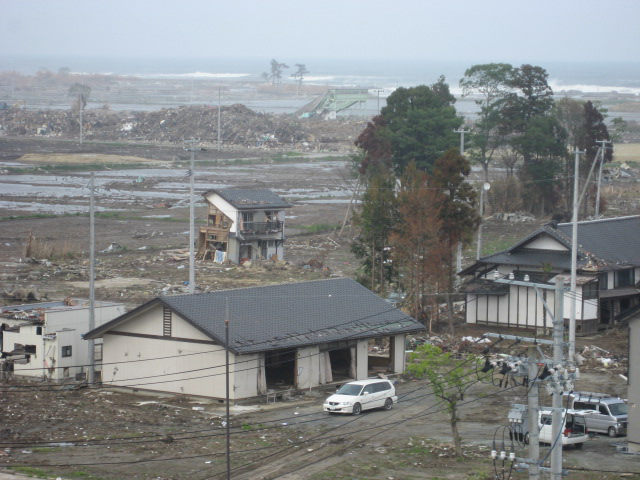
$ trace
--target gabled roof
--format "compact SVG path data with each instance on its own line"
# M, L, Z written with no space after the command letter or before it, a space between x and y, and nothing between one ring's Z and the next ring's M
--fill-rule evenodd
M275 209L291 208L293 206L282 198L275 194L270 189L214 189L206 192L204 195L206 197L211 194L217 194L238 210L250 210L270 208Z
M84 338L97 338L157 304L165 305L220 345L224 345L225 333L225 319L229 318L229 349L235 353L248 353L320 344L338 341L378 337L424 330L424 326L355 281L348 278L333 279L219 291L200 294L159 297L86 334Z
M640 216L626 216L578 223L578 239L580 248L588 254L592 254L610 264L615 264L623 267L640 266ZM558 230L571 239L572 223L558 224Z
M630 216L590 221L578 222L578 268L595 267L601 271L640 266L640 216ZM541 267L546 264L554 269L569 270L571 265L572 223L565 223L554 226L550 224L544 225L506 250L480 258L477 262L461 271L460 275L468 275L488 265L510 265L524 267ZM544 236L552 237L568 250L548 250L527 248L532 241Z

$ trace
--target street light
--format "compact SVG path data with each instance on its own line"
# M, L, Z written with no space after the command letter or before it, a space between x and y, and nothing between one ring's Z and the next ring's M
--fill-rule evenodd
M480 205L479 207L481 220L479 225L478 232L477 251L476 260L479 260L481 256L482 244L482 231L483 225L482 220L484 213L484 192L489 191L491 186L489 182L484 182L484 183L480 192Z

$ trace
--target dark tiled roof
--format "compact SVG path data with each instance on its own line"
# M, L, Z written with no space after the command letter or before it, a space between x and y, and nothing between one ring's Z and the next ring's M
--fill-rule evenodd
M209 191L204 194L206 196L213 193L218 195L239 210L250 210L270 208L276 209L289 208L293 206L268 189L215 189Z
M541 268L545 263L555 268L568 269L571 265L571 253L566 251L546 250L525 249L512 252L504 252L481 258L482 263L510 265L528 267L534 267Z
M578 242L582 250L603 260L608 264L614 264L622 267L629 266L640 266L640 216L621 217L583 222L578 222ZM572 233L572 223L558 224L557 230L570 238Z
M219 291L201 294L160 297L152 302L161 302L220 344L224 344L226 311L229 319L229 348L236 353L248 353L318 344L351 339L368 338L421 331L425 327L352 279L335 279ZM94 338L123 322L115 320L89 333ZM131 318L134 311L118 318ZM136 310L143 311L145 304Z
M507 284L494 282L494 281L482 279L476 279L473 281L468 283L466 289L467 293L471 294L482 295L506 295L509 291L509 285Z
M633 216L581 222L578 223L578 268L586 267L590 262L603 270L621 268L631 266L640 266L640 243L637 239L640 234L640 216ZM488 265L510 265L528 267L540 267L545 263L556 269L569 270L571 265L572 223L564 223L554 228L548 224L543 226L504 251L483 257L474 264L459 272L463 275L468 275ZM543 250L526 248L530 242L543 235L549 235L565 246L568 250Z

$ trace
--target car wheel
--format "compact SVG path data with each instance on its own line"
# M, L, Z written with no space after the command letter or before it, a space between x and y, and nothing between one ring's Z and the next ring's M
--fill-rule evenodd
M384 409L387 410L391 410L393 406L393 401L391 398L387 398L384 405Z
M576 443L575 446L576 449L581 449L583 447L583 443Z
M354 415L359 415L361 412L362 411L361 406L359 403L355 403L353 406L352 413Z
M525 445L529 445L530 439L530 438L528 431L524 436L524 443Z
M618 432L617 431L615 427L609 427L608 432L607 432L609 437L613 438L617 437Z

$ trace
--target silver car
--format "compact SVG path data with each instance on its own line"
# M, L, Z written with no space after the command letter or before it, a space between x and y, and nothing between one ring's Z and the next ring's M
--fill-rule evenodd
M397 397L395 394L395 388L389 380L375 379L368 380L354 381L345 384L334 394L327 398L323 405L323 411L331 413L346 413L357 415L364 410L376 408L383 408L389 411L397 401Z

